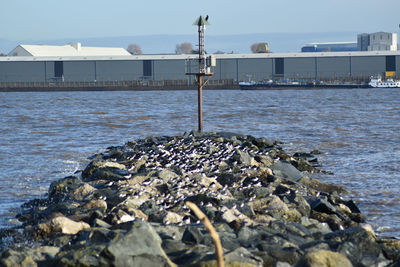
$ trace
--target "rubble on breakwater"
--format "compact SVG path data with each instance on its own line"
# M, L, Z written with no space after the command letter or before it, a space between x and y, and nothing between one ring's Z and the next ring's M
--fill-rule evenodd
M400 240L378 238L367 224L355 202L339 195L348 192L344 187L328 184L308 177L307 173L318 172L318 162L313 153L297 153L289 156L277 143L266 139L225 133L199 133L193 132L173 137L152 137L130 142L123 146L111 147L104 152L93 156L91 162L79 175L66 177L51 184L46 198L33 200L25 203L17 217L22 223L21 229L4 229L0 231L2 246L0 254L0 266L210 266L217 266L213 243L205 228L185 204L186 200L195 203L208 217L219 234L223 249L226 266L398 266L400 262Z

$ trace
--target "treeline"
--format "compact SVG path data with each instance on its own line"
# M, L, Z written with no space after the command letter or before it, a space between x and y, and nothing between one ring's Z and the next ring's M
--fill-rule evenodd
M175 54L196 54L198 53L198 49L194 49L192 44L188 42L182 42L184 43L176 44L175 50ZM250 46L251 53L271 53L270 49L269 48L268 43L255 43ZM141 47L137 44L130 44L127 49L127 51L133 55L139 55L143 54ZM213 54L225 54L225 52L221 51L217 51Z

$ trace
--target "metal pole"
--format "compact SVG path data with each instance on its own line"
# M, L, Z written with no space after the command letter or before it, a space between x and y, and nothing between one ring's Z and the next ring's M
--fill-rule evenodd
M202 60L203 54L202 39L202 37L203 39L201 26L199 25L198 29L199 39L199 49L198 54L199 52L199 74L197 75L198 89L198 132L202 132L203 127L202 116L202 95L203 77L202 75L203 71Z
M197 86L198 84L198 132L202 132L203 128L202 111L202 89L206 82L207 83L208 79L204 83L204 76L211 76L214 74L208 71L207 66L205 55L205 49L204 38L205 26L210 24L206 21L209 19L207 15L205 21L201 15L193 25L198 25L198 36L199 40L198 41L198 69L197 73L193 73L189 70L186 70L186 75L195 75ZM190 66L189 64L189 68L191 68Z
M201 132L202 132L203 127L202 116L202 93L203 81L203 77L200 73L198 76L198 131Z

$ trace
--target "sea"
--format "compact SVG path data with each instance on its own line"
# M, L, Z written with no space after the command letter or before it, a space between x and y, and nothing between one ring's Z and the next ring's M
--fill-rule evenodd
M203 131L222 131L262 137L283 142L282 146L288 153L319 151L318 159L323 169L334 174L308 175L323 181L344 186L351 191L345 198L353 199L367 218L368 222L380 236L400 238L400 89L366 89L276 90L204 90L203 95ZM72 174L85 168L91 155L104 151L107 147L122 145L129 141L151 136L180 135L197 129L197 90L190 91L117 91L63 92L1 92L0 98L0 228L19 226L15 216L21 204L32 199L45 197L51 182Z

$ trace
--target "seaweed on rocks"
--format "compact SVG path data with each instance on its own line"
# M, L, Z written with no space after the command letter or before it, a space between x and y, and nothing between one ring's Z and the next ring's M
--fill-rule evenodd
M288 154L281 148L281 142L232 133L208 133L190 132L180 136L149 137L129 142L122 146L114 146L92 157L90 162L80 175L68 176L51 184L46 198L29 201L23 205L17 217L22 223L22 230L8 229L0 232L3 243L0 253L0 266L20 266L24 265L91 266L208 266L216 264L213 243L205 228L186 205L186 201L194 202L210 220L221 238L226 266L310 266L314 264L358 266L394 266L400 262L399 241L379 238L365 223L365 219L355 202L342 195L349 193L345 188L308 177L312 173L323 173L317 160L318 152Z

